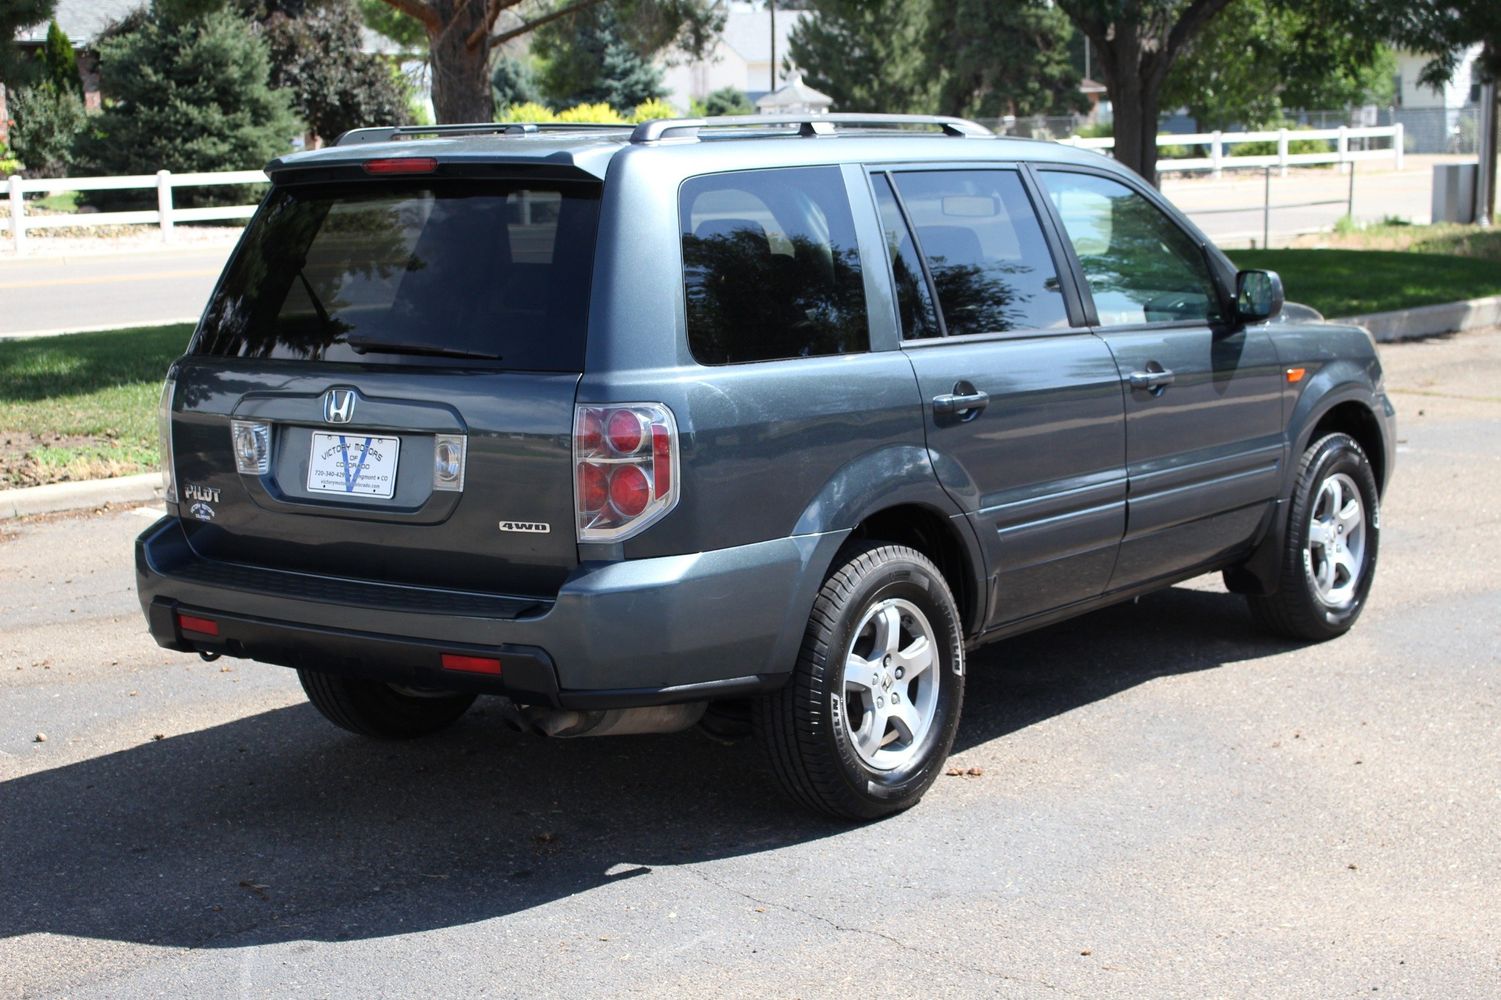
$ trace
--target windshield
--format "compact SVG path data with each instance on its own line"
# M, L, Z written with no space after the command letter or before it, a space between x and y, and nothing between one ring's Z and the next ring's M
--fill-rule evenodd
M581 371L599 192L597 185L509 180L424 181L297 186L275 189L255 217L208 310L194 353L219 356L370 363L430 364L470 358L512 370Z

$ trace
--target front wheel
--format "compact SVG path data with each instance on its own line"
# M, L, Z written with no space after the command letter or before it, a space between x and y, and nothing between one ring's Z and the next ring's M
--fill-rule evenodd
M1347 434L1337 433L1322 437L1305 451L1291 504L1285 546L1275 592L1268 595L1251 595L1247 598L1254 618L1268 630L1296 639L1322 641L1346 633L1363 610L1376 567L1380 529L1378 490L1369 461L1357 442Z
M414 689L381 682L348 677L299 668L298 677L310 701L327 720L355 734L383 739L407 739L431 734L451 725L468 710L476 698L475 694Z
M782 690L757 701L754 725L781 785L790 796L813 809L846 819L874 819L913 806L941 772L957 731L964 684L962 631L953 596L941 573L923 554L903 546L870 544L854 550L826 581L816 600L793 677Z

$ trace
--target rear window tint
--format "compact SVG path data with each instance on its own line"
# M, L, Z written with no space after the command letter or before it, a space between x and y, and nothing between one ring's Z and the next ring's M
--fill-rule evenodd
M1039 222L1019 178L1014 171L956 170L936 172L902 172L893 176L931 274L948 336L1065 327L1069 322L1053 262Z
M240 357L407 364L451 363L468 357L513 370L581 371L598 206L598 186L542 184L505 181L429 181L414 183L362 183L275 189L252 223L209 308L196 353Z
M687 330L690 349L698 363L712 365L860 352L869 348L866 306L852 219L839 169L819 167L739 172L693 178L682 185L680 209L686 291Z

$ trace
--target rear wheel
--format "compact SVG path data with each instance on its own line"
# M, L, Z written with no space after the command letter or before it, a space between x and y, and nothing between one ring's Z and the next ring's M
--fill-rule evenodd
M1338 636L1349 630L1363 609L1374 576L1379 540L1379 499L1373 470L1358 443L1347 435L1338 432L1319 439L1306 450L1290 508L1287 535L1276 590L1272 594L1247 596L1254 619L1266 629L1292 638L1319 641Z
M898 812L916 803L940 773L956 734L963 694L963 636L953 596L938 569L919 552L902 546L871 544L853 551L826 581L814 605L794 675L786 686L755 705L755 727L781 785L793 798L814 809L844 818L872 819Z
M308 670L298 669L299 679L309 699L322 715L337 726L360 735L384 739L405 739L427 735L448 727L466 712L477 696L473 694L419 689Z

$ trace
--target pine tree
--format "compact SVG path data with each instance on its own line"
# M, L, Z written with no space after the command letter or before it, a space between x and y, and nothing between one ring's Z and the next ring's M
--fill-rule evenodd
M270 89L268 49L241 16L223 9L179 18L157 7L122 33L99 42L101 79L106 100L105 110L91 119L93 126L82 147L91 172L106 175L151 173L163 168L178 172L261 168L270 158L287 151L300 126L290 110L288 94ZM202 189L183 189L179 194L186 202Z
M555 107L564 108L582 104L605 103L626 116L639 104L665 96L660 71L626 42L612 6L601 5L542 28L535 34L533 48L545 64L539 80L543 91Z
M813 15L801 21L788 37L790 59L802 70L806 83L833 98L835 111L911 113L935 113L938 107L938 79L929 57L933 0L813 0L807 5Z
M83 93L76 55L72 44L55 19L50 22L42 57L45 79L60 91L75 93L81 98Z

